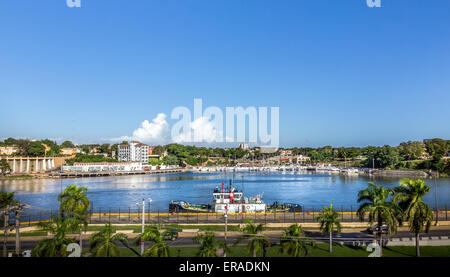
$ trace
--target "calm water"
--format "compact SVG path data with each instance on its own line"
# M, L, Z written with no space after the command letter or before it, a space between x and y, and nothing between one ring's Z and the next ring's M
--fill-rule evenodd
M212 199L212 190L223 182L227 184L229 179L234 178L235 187L242 189L242 176L244 176L244 188L246 196L252 196L259 193L264 193L263 198L267 204L275 201L299 203L308 208L312 207L319 208L332 202L337 207L353 208L357 206L357 195L358 191L365 188L370 181L390 187L398 185L398 178L381 178L351 177L323 174L266 174L258 173L232 174L214 173L206 174L186 173L184 174L158 175L140 175L130 176L63 179L0 180L0 190L15 191L17 199L37 209L47 210L58 208L57 196L63 188L71 184L83 185L89 188L88 196L93 203L94 209L101 208L136 208L136 203L150 197L154 200L151 205L152 212L158 209L166 211L171 200L184 200L194 203L210 203ZM446 204L450 207L450 179L438 179L437 182L439 206L444 209ZM425 183L431 187L431 192L424 198L427 203L434 207L434 180L427 179Z

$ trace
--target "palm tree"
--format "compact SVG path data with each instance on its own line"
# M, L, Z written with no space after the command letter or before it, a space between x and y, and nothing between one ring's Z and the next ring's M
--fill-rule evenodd
M3 214L4 218L4 231L3 252L3 257L7 257L7 246L6 248L8 238L9 228L9 218L11 210L14 206L16 206L20 204L17 200L14 200L14 192L10 192L12 193L2 191L1 193L0 191L0 210Z
M149 241L153 243L152 245L144 250L143 257L170 257L170 250L168 246L165 242L165 238L166 238L172 234L171 232L163 229L161 225L153 225L148 228L144 233L138 236L135 241L135 244L138 245L143 241Z
M382 185L378 186L371 181L366 189L359 191L358 196L358 203L362 203L358 209L357 212L361 221L363 221L365 213L369 212L369 224L373 224L376 220L378 224L379 232L378 231L381 250L381 256L382 254L382 227L384 221L387 225L389 234L396 233L399 224L401 224L401 216L402 212L400 207L394 201L388 201L388 198L393 196L395 194L394 190L385 188Z
M114 229L110 223L107 223L101 230L93 235L89 240L91 249L92 256L97 257L120 257L120 250L118 246L119 242L126 247L130 249L134 252L139 256L141 256L133 249L129 247L128 237L124 234L118 233L116 234Z
M37 224L38 228L47 232L53 234L53 237L39 241L38 245L33 249L32 256L35 257L66 257L68 254L66 249L69 244L75 242L75 239L67 238L66 236L69 232L73 231L77 225L76 221L72 218L65 219L59 218L53 218L52 222L41 222Z
M420 256L419 233L424 231L428 234L433 218L433 214L430 207L421 200L430 190L430 187L425 185L423 180L414 180L405 178L399 181L400 186L395 189L397 193L393 201L399 201L399 206L403 208L406 220L409 222L410 231L415 234L416 246L416 254L418 258Z
M222 250L224 255L229 253L229 249L225 241L216 241L215 235L211 232L207 232L204 234L200 234L193 238L193 241L199 243L200 245L199 251L197 254L198 257L218 257L218 250Z
M238 244L240 242L245 239L248 239L247 250L248 248L248 254L256 257L258 253L263 253L263 256L265 256L265 249L270 246L270 241L267 236L259 234L264 230L264 226L262 224L256 225L251 220L247 219L245 221L245 226L241 230L244 234L243 236L239 237L236 241L234 245Z
M71 216L76 211L80 212L84 212L88 210L90 206L89 200L85 193L88 191L88 188L83 186L79 187L73 184L65 189L58 197L58 201L60 201L60 212L64 212L67 215Z
M330 207L324 207L321 212L321 213L317 218L316 220L320 222L320 230L324 233L328 233L329 235L329 252L332 253L332 234L336 226L336 230L339 234L341 230L341 226L339 218L339 214L334 210L333 209L332 204L330 204Z
M90 206L89 200L85 193L88 191L88 188L83 186L79 187L73 184L65 189L63 193L62 193L57 197L60 202L60 210L61 214L64 214L69 216L74 217L79 220L79 242L80 248L82 251L82 232L84 228L86 230L89 219L89 216L87 212Z
M290 226L285 230L283 235L280 239L280 246L281 244L280 252L282 253L286 251L288 254L294 257L303 257L308 255L310 246L314 246L314 242L308 238L305 237L304 232L301 226L296 223Z

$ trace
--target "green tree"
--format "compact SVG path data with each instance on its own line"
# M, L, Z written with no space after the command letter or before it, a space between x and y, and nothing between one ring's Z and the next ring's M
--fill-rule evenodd
M444 162L442 159L448 152L448 142L445 140L438 138L433 138L435 139L424 140L425 145L428 153L432 158L432 161L426 166L431 169L436 170L441 173L446 171L446 166Z
M401 160L398 152L395 148L388 146L390 145L385 145L385 146L374 149L370 149L368 153L365 166L370 167L372 167L373 160L376 168L390 168L394 166Z
M90 149L91 149L88 145L84 145L80 147L82 148L81 149L83 153L88 154L90 153Z
M75 240L65 236L76 229L77 224L76 220L72 218L64 219L60 218L55 218L50 222L41 222L37 224L38 228L49 233L53 235L53 237L41 240L39 242L32 252L32 257L67 257L69 253L66 250L68 245L75 242Z
M424 143L427 151L430 156L433 157L433 160L438 161L444 156L446 155L448 150L447 145L447 141L439 138L436 138L432 139L424 140Z
M110 153L110 144L109 144L105 143L107 144L102 144L100 147L101 154L102 153Z
M164 230L161 225L152 225L147 228L144 233L138 236L135 241L135 245L139 245L143 241L149 241L153 243L153 244L144 250L143 257L170 257L170 250L169 246L165 243L165 238L172 235L171 231Z
M286 252L290 255L294 257L303 257L307 256L310 251L310 247L314 246L314 242L310 239L307 239L301 226L296 223L288 227L284 232L284 233L280 239L280 246L281 244L280 252L282 253Z
M248 251L248 254L254 257L261 253L265 256L265 249L270 246L270 241L267 236L262 235L261 233L264 229L264 226L261 224L255 225L250 219L246 219L244 227L241 228L241 232L245 234L236 240L235 245L243 240L247 239L248 241L247 247Z
M8 146L18 145L17 144L18 142L19 141L13 138L8 138L6 139L5 139L3 143Z
M149 164L153 166L157 166L162 164L163 163L160 159L154 158L149 158Z
M41 141L41 142L51 148L50 149L46 154L48 156L56 156L60 154L60 147L56 142L52 141L50 139L46 139Z
M67 216L72 216L74 212L85 212L90 208L90 203L88 198L85 193L88 191L88 188L83 186L77 187L74 183L70 186L66 187L64 191L58 196L58 201L60 201L60 212L64 212Z
M8 162L6 160L2 159L1 161L0 159L0 170L2 173L2 175L6 175L7 172L11 171L11 169Z
M4 231L3 252L3 257L7 257L7 248L6 248L8 236L9 228L9 218L11 210L14 206L16 206L20 204L17 200L14 199L14 192L10 192L0 191L0 210L3 216L4 220Z
M198 257L218 257L218 251L220 250L222 251L224 256L229 253L229 249L225 241L216 241L215 235L211 232L207 232L204 234L200 234L193 238L193 241L200 244L199 251L197 254Z
M31 142L28 140L22 139L18 139L20 140L17 140L16 144L19 149L18 154L24 156L32 155L28 153L28 151Z
M166 151L165 147L161 146L155 146L155 148L154 148L152 153L155 155L164 155L162 154Z
M376 221L380 229L379 236L380 246L382 255L382 236L381 227L385 222L388 227L388 234L396 233L398 227L401 222L401 218L402 212L400 207L393 201L388 201L388 198L392 198L395 193L394 190L385 188L382 185L378 186L371 181L366 189L359 191L358 196L358 203L362 203L361 204L357 211L360 219L363 220L365 212L369 212L369 223L372 224Z
M113 158L109 158L105 157L102 155L91 155L78 153L75 157L76 158L68 159L66 160L66 164L71 165L72 165L76 162L81 163L86 163L105 162L117 162L117 159Z
M415 142L407 141L409 142L404 142L399 145L399 153L403 158L405 160L416 160L420 158L423 154L425 150L424 146L421 142L413 141Z
M70 217L73 217L77 224L79 232L79 244L82 251L82 235L83 229L86 230L89 219L88 209L90 208L90 203L88 198L85 193L88 191L88 188L83 186L79 187L73 184L73 185L67 187L58 197L58 201L60 201L60 212Z
M430 187L425 185L423 180L401 179L399 183L401 185L395 189L397 193L394 200L398 202L400 207L403 207L405 218L409 223L409 228L411 232L415 234L416 246L416 253L417 257L420 257L419 234L424 231L428 234L433 218L433 214L431 208L421 199L430 191Z
M131 250L137 255L141 256L133 249L129 247L128 237L124 234L120 233L115 234L115 230L112 226L111 223L107 223L100 231L96 233L91 237L89 241L90 245L90 251L93 257L119 257L120 255L119 243Z
M28 149L27 148L28 155L33 156L43 156L45 152L45 148L42 144L42 143L38 141L35 141L30 143Z
M180 160L174 155L169 155L165 157L164 157L162 161L163 161L164 164L169 165L178 165L180 164Z
M67 140L65 141L61 144L61 148L75 148L75 145L70 141Z
M316 221L320 222L320 230L324 233L328 233L329 235L329 252L332 253L332 234L336 226L336 230L339 234L341 230L341 223L340 225L339 215L333 208L332 204L331 203L329 207L324 207L321 212L321 214L317 217Z

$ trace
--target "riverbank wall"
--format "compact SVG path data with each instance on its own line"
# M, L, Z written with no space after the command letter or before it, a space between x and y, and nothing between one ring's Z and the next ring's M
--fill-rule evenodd
M371 176L390 177L405 178L428 178L432 176L428 173L424 171L416 170L390 170L370 169L366 169L364 170L360 170L360 174L362 175Z

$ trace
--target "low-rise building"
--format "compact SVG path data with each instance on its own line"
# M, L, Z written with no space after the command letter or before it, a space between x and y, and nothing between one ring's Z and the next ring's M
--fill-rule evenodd
M1 147L0 148L0 155L4 155L8 156L18 152L19 150L19 148L15 146L3 146Z
M239 147L240 149L245 151L249 150L249 145L246 143L242 143L238 145L238 149Z
M310 157L302 155L297 155L299 156L295 156L292 162L294 163L301 164L307 162L311 161L310 160Z
M75 155L78 153L77 149L73 148L62 148L61 150L60 148L60 153L63 155L68 155L66 156Z
M77 172L99 172L103 171L112 172L123 172L138 171L142 171L143 167L142 163L138 162L101 162L99 163L75 163L71 166L62 166L62 171Z

